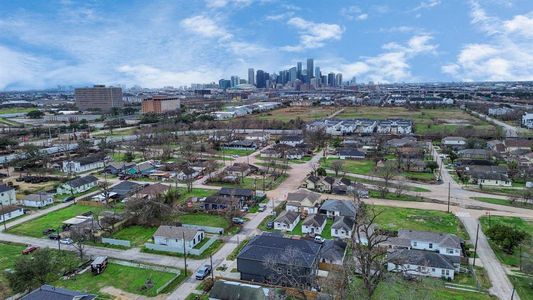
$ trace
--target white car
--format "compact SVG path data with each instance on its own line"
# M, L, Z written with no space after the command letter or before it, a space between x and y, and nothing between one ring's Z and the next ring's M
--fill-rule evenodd
M60 241L59 241L61 244L70 245L74 243L72 239L68 238L63 238L65 239L60 239Z
M320 243L321 244L325 242L325 239L322 237L318 235L316 236L315 236L314 240L316 243Z

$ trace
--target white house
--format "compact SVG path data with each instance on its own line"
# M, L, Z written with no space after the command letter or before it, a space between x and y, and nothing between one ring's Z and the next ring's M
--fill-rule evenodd
M24 197L21 201L22 205L29 207L33 207L40 208L53 204L54 200L52 194L39 192L41 193L37 193L24 196Z
M300 214L296 212L292 211L283 211L274 221L274 229L284 231L292 231L297 225L300 220Z
M522 117L522 126L529 128L529 129L533 129L533 113L525 113Z
M153 236L154 244L182 248L185 242L185 248L191 249L195 246L201 242L204 237L204 231L199 230L190 228L181 227L173 226L161 225L156 231Z
M411 249L434 251L441 254L452 256L461 256L462 252L462 244L463 242L460 238L453 234L426 231L404 230L399 230L397 235L398 239L408 240L410 244Z
M24 214L24 210L20 207L15 206L13 205L10 205L6 206L0 207L0 222L2 222L15 218Z
M96 186L97 186L98 179L95 176L90 175L86 176L83 176L67 182L57 187L56 192L58 194L75 194L82 193Z
M430 251L413 250L404 249L398 250L392 253L387 256L387 269L391 272L401 272L405 274L441 278L448 278L453 280L455 273L458 269L454 265L452 260L445 255Z
M14 205L16 202L16 193L15 188L9 186L4 184L0 184L0 203L3 205Z
M302 226L302 233L305 234L317 235L321 235L324 228L326 224L327 218L325 215L319 214L313 214L311 215L310 215L303 221Z
M318 209L320 205L320 200L321 194L305 190L306 189L300 189L296 192L292 193L288 193L287 198L286 210L306 214L314 214L318 213Z
M73 160L62 161L62 169L64 173L82 173L97 169L104 167L104 161L102 155L93 155Z
M320 212L327 215L330 218L338 216L346 216L355 219L357 212L358 207L353 201L347 200L329 199L324 202L320 208Z
M284 145L295 146L304 143L304 141L303 136L299 136L298 135L294 136L282 136L280 140L279 141L280 144L286 144Z
M335 218L331 228L331 236L333 237L337 237L342 239L346 239L351 238L354 229L355 223L354 219L352 217L346 216L337 216Z
M444 146L459 147L467 146L466 145L467 141L466 138L462 137L459 137L449 136L442 139L441 142Z

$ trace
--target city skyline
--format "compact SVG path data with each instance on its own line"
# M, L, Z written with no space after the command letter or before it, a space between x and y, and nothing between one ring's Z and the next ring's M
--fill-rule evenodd
M187 2L183 1L151 3L118 1L111 3L96 1L90 3L64 0L55 2L5 2L0 9L0 90L42 89L62 85L87 86L98 83L154 88L168 86L187 86L193 83L210 83L236 75L243 79L249 79L249 67L271 73L298 67L296 62L304 62L300 70L310 68L306 58L313 57L311 72L319 67L323 74L342 73L345 81L357 76L357 82L395 83L400 82L495 81L533 80L533 36L530 29L533 25L533 4L527 1L442 1L438 0L406 1L399 4L387 0L369 4L362 1L340 1L333 3L308 3L304 1L254 0L216 0Z

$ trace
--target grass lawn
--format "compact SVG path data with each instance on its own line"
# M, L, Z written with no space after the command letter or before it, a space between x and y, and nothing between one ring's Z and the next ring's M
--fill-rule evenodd
M263 231L270 232L274 230L272 229L267 228L267 223L270 221L274 221L276 217L272 215L269 215L265 217L262 222L258 225L258 229L262 230Z
M277 188L284 180L289 177L286 175L282 175L273 180L273 177L267 176L264 181L262 177L256 178L245 177L240 184L228 183L221 183L215 182L207 183L210 185L226 187L239 188L257 190L255 189L262 190L264 185L266 190L271 190Z
M427 182L434 181L435 179L435 177L433 173L425 172L404 172L400 174L402 175L408 179L410 180Z
M383 186L384 182L383 181L367 179L365 178L361 178L350 176L343 176L339 174L341 176L338 177L347 178L354 182L371 184L374 185L379 186ZM430 192L431 190L425 188L419 187L409 186L405 186L405 190L409 191L418 192ZM334 173L328 172L329 175L333 177Z
M216 193L218 191L214 189L211 189L193 188L192 191L188 192L186 188L180 188L182 187L178 188L178 189L180 196L178 200L179 203L183 203L187 200L193 197L196 197L201 198L210 196Z
M97 276L95 276L90 272L86 272L71 279L67 280L60 280L54 283L54 285L78 291L86 291L90 293L98 293L102 287L112 286L121 290L139 295L152 296L158 295L156 290L169 281L176 275L174 273L138 268L111 263L109 263L105 271ZM151 280L154 286L149 289L141 289L147 280Z
M193 293L191 293L184 299L187 300L209 300L209 295L207 294L203 294L201 295Z
M411 195L403 194L399 196L393 192L390 192L386 193L384 198L382 198L381 192L377 190L369 190L369 196L373 198L387 199L390 200L409 201L422 202L424 201L416 196Z
M489 203L507 206L519 207L524 208L533 209L533 205L529 204L523 204L519 202L512 203L511 201L505 199L501 199L488 197L471 197L471 199L484 202Z
M38 110L39 109L35 107L31 108L15 107L11 107L13 108L4 108L0 109L0 114L7 114L22 113L26 113L34 110Z
M404 107L380 107L364 106L362 107L348 107L336 117L339 118L367 118L377 120L391 118L405 118L410 119L414 122L415 128L415 132L422 135L437 134L451 135L462 128L472 128L487 136L495 136L496 132L496 128L491 124L476 117L470 115L464 111L458 108L448 108L428 109L410 110Z
M61 226L63 221L90 211L98 212L104 209L100 207L85 206L77 204L74 204L67 207L47 214L40 217L18 225L12 228L8 229L9 233L34 237L43 237L42 233L45 229L52 228L56 229Z
M372 160L339 160L344 163L343 166L343 171L356 174L369 175L374 169L375 165ZM325 159L323 157L320 161L320 166L326 169L332 169L332 163L338 159L333 158L329 158Z
M81 193L77 193L73 195L71 194L54 194L54 200L58 200L61 201L66 198L72 196L77 198L78 197L89 194L95 192L99 190L99 187L97 186L94 187L86 191Z
M26 246L18 244L0 243L0 286L4 286L9 287L8 286L7 279L4 274L4 270L14 267L15 259L21 255L21 251L25 249ZM11 295L11 291L8 287L8 291L0 292L0 297L6 292L5 295Z
M230 156L234 155L243 156L247 156L255 152L257 150L251 150L233 149L222 149L217 152L217 153L221 155Z
M332 239L331 232L331 227L333 223L333 219L329 219L329 217L326 222L326 224L322 232L321 237L325 238L326 239Z
M186 224L200 225L204 226L219 227L226 229L230 226L229 221L223 217L224 216L197 213L195 214L187 214L179 215L173 218L176 221Z
M517 292L521 300L533 300L533 276L522 276L508 275L509 278Z
M290 233L292 235L302 236L303 235L302 230L302 226L303 220L300 220L296 226Z
M212 244L200 255L195 255L189 254L186 256L195 259L204 259L217 252L224 244L223 240L218 239ZM151 253L156 254L163 255L180 257L184 257L185 256L181 253L168 252L164 251L153 250L143 247L141 250L141 252Z
M341 108L337 107L289 107L287 108L283 108L250 116L246 117L255 120L276 120L286 122L293 120L298 119L298 118L304 121L307 121L325 118Z
M401 208L382 206L376 206L376 210L382 212L377 219L377 224L383 228L392 230L407 229L426 231L442 232L455 234L465 239L468 239L468 235L463 228L461 223L453 214L439 211L432 211L417 209Z
M132 225L134 226L129 226L122 229L116 232L112 236L112 238L126 240L130 241L133 247L138 246L142 246L151 239L153 235L157 229L157 227L148 227L136 225Z
M453 283L457 284L468 285L477 288L477 284L475 279L472 273L468 273L462 272L456 274ZM481 267L476 266L476 275L481 287L482 288L486 290L490 288L492 286L489 279L485 269Z
M533 221L527 221L521 218L515 217L491 216L490 219L490 225L500 223L520 229L531 234L533 233ZM513 254L508 254L504 252L494 243L489 239L489 243L494 251L499 260L503 263L512 266L519 266L520 260L520 252L518 248L516 248ZM480 218L481 227L485 234L489 227L489 216L484 216ZM529 255L529 257L533 256L533 249L529 248L527 246L522 248L523 254L524 256Z

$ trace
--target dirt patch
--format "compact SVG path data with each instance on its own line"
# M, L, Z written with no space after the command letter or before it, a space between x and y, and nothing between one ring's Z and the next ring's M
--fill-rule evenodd
M105 293L110 295L116 300L129 300L133 299L138 300L162 300L166 299L168 295L166 294L161 294L154 297L150 297L144 296L139 295L123 291L120 289L114 287L108 286L100 289L100 292Z

